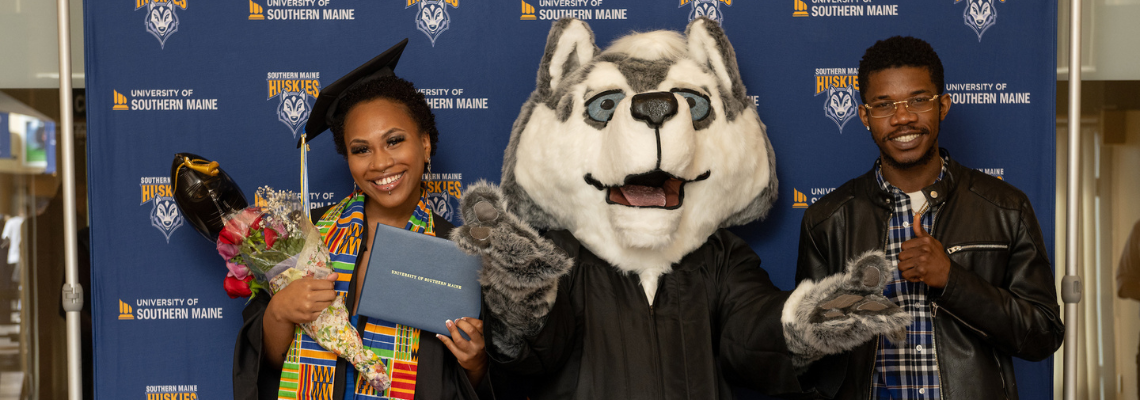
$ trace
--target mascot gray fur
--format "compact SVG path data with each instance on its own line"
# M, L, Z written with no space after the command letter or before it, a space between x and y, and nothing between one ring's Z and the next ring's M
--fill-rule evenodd
M733 48L717 23L703 18L692 21L683 36L671 30L629 34L601 52L587 23L572 19L557 20L549 35L534 91L515 122L505 154L501 189L481 182L471 186L460 204L465 225L451 234L460 247L485 259L482 275L489 354L502 368L536 378L534 398L732 398L731 382L773 394L814 393L796 377L821 356L846 351L883 333L897 340L910 318L881 295L891 271L881 251L850 261L847 272L815 282L806 281L790 294L774 287L748 244L723 228L763 219L777 196L774 152L740 77Z

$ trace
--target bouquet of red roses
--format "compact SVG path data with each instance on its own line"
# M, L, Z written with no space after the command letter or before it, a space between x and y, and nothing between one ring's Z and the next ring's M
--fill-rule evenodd
M268 289L274 294L295 280L305 277L321 279L333 272L328 266L329 258L328 252L315 226L311 223L298 195L287 191L274 191L266 186L258 189L258 196L266 200L267 205L263 207L250 207L227 215L225 226L218 236L217 250L226 261L228 272L224 286L231 298L250 296L256 291ZM363 345L359 334L350 323L343 296L339 296L314 322L299 324L302 330L326 349L349 361L374 388L381 392L391 384L381 359Z

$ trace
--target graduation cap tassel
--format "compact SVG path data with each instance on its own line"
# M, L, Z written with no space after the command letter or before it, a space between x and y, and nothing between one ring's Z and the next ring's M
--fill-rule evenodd
M301 152L301 187L300 192L303 210L311 210L309 202L309 187L308 183L307 154L309 147L306 141L306 134L302 132L301 139L301 144L300 148Z

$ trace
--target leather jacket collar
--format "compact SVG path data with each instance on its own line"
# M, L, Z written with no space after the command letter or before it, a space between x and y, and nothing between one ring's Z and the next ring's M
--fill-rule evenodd
M946 149L939 147L939 154L946 162L946 172L942 178L933 184L922 189L932 208L939 206L951 197L959 182L957 177L964 176L967 168L953 160ZM858 178L859 186L858 190L864 193L872 202L875 206L885 209L891 209L890 201L892 197L889 192L885 191L879 186L875 176L880 160L876 160L869 172Z

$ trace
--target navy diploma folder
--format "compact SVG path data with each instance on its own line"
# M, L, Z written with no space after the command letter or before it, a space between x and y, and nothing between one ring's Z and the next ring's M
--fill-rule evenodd
M376 228L357 312L359 314L450 336L444 321L464 317L479 318L482 292L477 278L482 265L481 257L465 254L452 241L381 224Z

